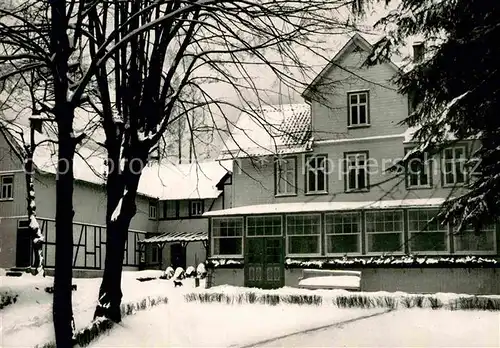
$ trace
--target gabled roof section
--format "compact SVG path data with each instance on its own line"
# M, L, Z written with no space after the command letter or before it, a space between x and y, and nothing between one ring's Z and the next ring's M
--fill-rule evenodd
M282 155L286 154L306 152L311 150L312 135L311 130L311 113L309 104L283 104L285 105L267 106L256 112L244 112L240 116L231 137L226 144L226 148L222 150L219 156L219 160L271 155Z
M326 77L331 68L337 65L344 57L346 55L352 52L357 49L360 49L368 53L372 53L373 47L361 34L356 33L339 51L333 58L322 70L306 88L302 94L303 98L308 101L312 99L311 96L313 92L316 88L319 83ZM386 62L390 66L397 72L401 69L390 60Z

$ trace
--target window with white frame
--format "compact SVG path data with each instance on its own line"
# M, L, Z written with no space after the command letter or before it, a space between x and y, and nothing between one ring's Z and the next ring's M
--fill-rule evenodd
M437 219L438 209L421 209L417 210L408 210L408 220L409 242L411 252L441 252L448 251L448 227L439 223Z
M324 154L307 158L306 167L306 189L307 187L306 193L327 193L327 158Z
M347 212L345 213L339 213L325 214L326 254L337 254L360 253L361 215L359 212Z
M453 235L455 251L457 253L477 254L486 253L496 253L496 240L495 225L490 225L483 228L479 231L475 231L471 228L466 228L461 232Z
M465 183L466 177L465 171L466 151L466 146L456 146L456 147L445 148L443 155L443 163L442 167L443 175L444 185L460 185Z
M282 236L282 225L281 216L256 216L254 217L247 217L247 237L264 236Z
M369 91L361 91L359 92L354 92L348 93L348 126L352 127L369 125Z
M0 199L3 200L13 199L13 181L14 177L11 175L0 176L0 183L1 187L0 188Z
M287 245L287 253L290 255L320 255L321 217L318 213L313 215L291 215L287 216L286 221Z
M156 219L157 217L157 202L153 201L150 201L149 204L149 219Z
M195 200L190 202L190 215L193 216L201 216L203 213L203 201L201 200Z
M408 188L427 188L431 186L431 165L426 153L424 153L409 160L407 168L406 176L407 184Z
M276 160L275 167L276 193L276 195L296 195L296 159L292 157L281 159Z
M366 219L366 238L367 252L370 253L395 252L399 252L403 251L403 215L402 211L374 211L365 213Z
M345 153L346 167L346 191L351 191L368 190L368 175L367 160L368 156L367 152L361 152L357 153Z
M212 218L212 255L217 256L242 256L243 251L242 247L243 239L243 218Z

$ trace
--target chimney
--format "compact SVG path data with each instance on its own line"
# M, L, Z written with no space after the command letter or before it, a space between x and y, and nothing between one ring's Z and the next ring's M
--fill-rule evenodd
M413 61L414 63L418 63L422 61L424 57L425 51L425 45L423 42L417 41L419 42L414 42L413 47Z

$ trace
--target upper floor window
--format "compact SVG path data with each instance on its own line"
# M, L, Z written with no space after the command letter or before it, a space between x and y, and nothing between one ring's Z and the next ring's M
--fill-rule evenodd
M150 201L149 204L149 219L156 219L157 217L157 203L153 201Z
M275 169L276 191L276 195L296 195L296 158L284 158L286 159L281 159L276 162Z
M447 186L456 185L461 185L465 183L466 177L465 170L465 166L466 156L465 158L466 150L466 146L457 146L455 147L446 148L444 151L442 170L443 178L443 184Z
M318 156L313 156L308 158L306 163L307 167L306 174L306 193L327 193L327 157L324 155L320 155Z
M13 178L15 178L11 175L1 176L0 179L0 185L1 183L0 192L0 199L3 200L13 199Z
M408 188L429 188L431 185L431 173L430 162L427 158L427 154L420 154L422 155L412 158L408 163L406 175L407 184ZM410 150L406 150L407 153Z
M201 216L203 213L203 201L201 200L195 200L190 202L190 215L193 216Z
M352 92L348 93L348 126L351 127L362 126L369 125L369 91L361 91L359 92Z
M367 190L368 188L368 173L367 162L368 152L362 152L358 153L345 153L346 165L346 192L352 191Z

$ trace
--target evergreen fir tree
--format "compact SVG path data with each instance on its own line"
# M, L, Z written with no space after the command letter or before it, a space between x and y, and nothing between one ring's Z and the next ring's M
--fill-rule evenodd
M469 174L466 193L456 194L446 203L440 217L458 227L458 231L471 228L477 230L496 220L500 214L500 48L498 41L500 35L500 2L493 0L401 0L397 9L377 22L376 27L386 30L386 35L375 45L367 63L372 64L389 57L408 41L417 38L424 42L426 49L424 57L401 71L396 80L401 92L411 96L410 116L405 120L406 126L417 128L413 139L421 145L408 154L403 161L403 165L407 165L409 160L426 152L431 155L438 155L447 147L458 142L475 140L478 145L464 165ZM361 16L371 5L383 3L388 4L392 0L359 0L354 2L354 11Z

